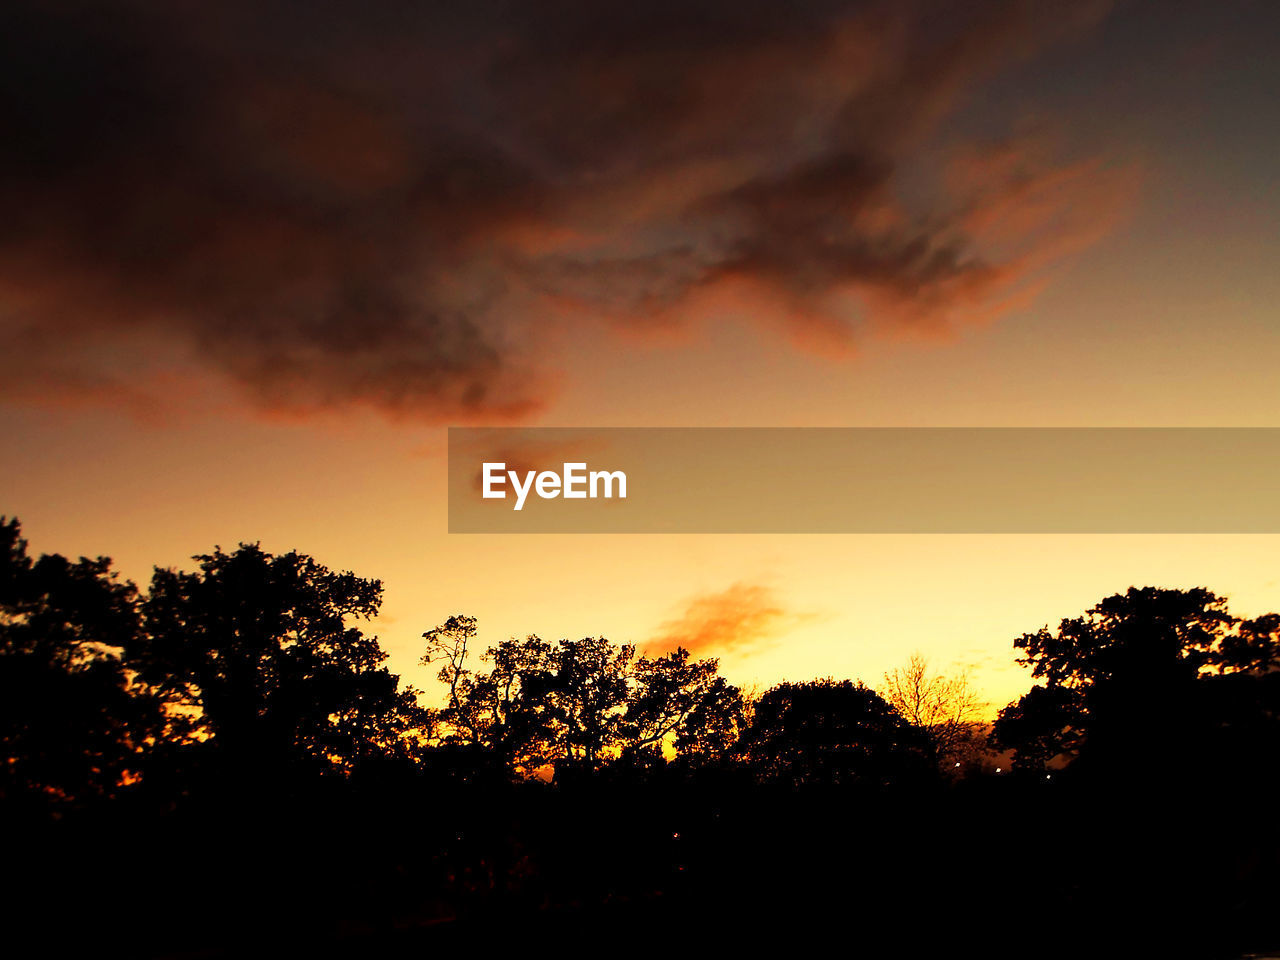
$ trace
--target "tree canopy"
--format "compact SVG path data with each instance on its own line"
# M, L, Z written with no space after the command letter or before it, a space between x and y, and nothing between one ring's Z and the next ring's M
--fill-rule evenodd
M171 704L198 711L198 729L224 759L266 768L279 763L307 764L320 769L350 769L365 761L410 749L410 732L425 721L412 688L399 689L397 677L386 669L379 642L348 621L375 616L381 602L382 584L347 572L334 572L297 551L276 556L244 543L232 554L220 550L197 557L199 571L156 570L142 607L144 628L131 649L142 679Z
M1216 713L1208 703L1219 698L1226 678L1239 677L1230 683L1236 697L1253 698L1255 720L1271 723L1275 706L1256 697L1275 684L1251 683L1273 673L1280 657L1280 617L1271 614L1248 621L1228 613L1225 599L1206 589L1132 588L1104 599L1079 617L1063 619L1057 630L1042 629L1019 637L1013 645L1024 653L1017 661L1031 668L1033 677L1044 682L1001 712L993 733L1000 746L1016 751L1019 765L1039 768L1056 756L1069 758L1086 753L1111 766L1141 762L1161 764L1204 743Z
M721 754L729 747L741 715L742 694L719 675L716 659L692 661L684 649L653 657L639 654L634 645L614 644L602 637L548 642L536 636L503 641L489 648L479 659L486 667L473 671L466 662L477 627L474 617L456 616L425 634L424 664L442 663L438 678L449 688L448 701L438 716L447 729L446 742L484 749L509 771L526 775L542 770L561 778L572 771L595 771L609 761L655 762L668 750L678 759L691 763Z
M165 727L158 701L142 693L132 681L122 657L140 632L135 585L117 578L107 558L70 560L56 553L31 560L18 521L0 518L0 736L6 762L0 766L0 796L57 803L75 803L110 795L139 772L146 752Z
M964 765L980 764L986 739L985 726L981 721L984 704L965 673L950 675L934 671L921 653L912 653L905 666L885 673L881 689L882 696L907 722L928 733L933 742L941 767L949 772Z
M936 765L936 752L927 732L909 723L875 691L858 682L827 679L798 683L780 683L769 690L754 703L751 720L736 750L763 781L798 786L854 784L880 785L932 775Z

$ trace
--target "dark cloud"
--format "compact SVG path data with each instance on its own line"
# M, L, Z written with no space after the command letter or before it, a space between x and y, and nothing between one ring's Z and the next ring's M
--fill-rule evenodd
M175 376L222 377L267 411L300 411L362 404L392 415L432 419L515 418L535 410L549 389L539 325L595 317L628 324L679 322L705 298L750 288L759 307L804 342L815 328L839 345L857 326L851 309L879 322L945 326L1008 304L1059 241L1058 212L1075 199L1067 188L993 260L979 232L1017 181L1045 173L997 165L922 205L905 203L897 191L905 161L957 98L999 67L1097 19L1098 3L1051 5L1003 0L966 4L713 2L383 3L18 3L0 13L0 205L0 386L9 396L114 400L142 406L168 394Z

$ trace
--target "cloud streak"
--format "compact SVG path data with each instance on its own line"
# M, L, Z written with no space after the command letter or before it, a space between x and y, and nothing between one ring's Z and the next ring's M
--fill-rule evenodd
M662 2L635 5L389 2L347 8L274 0L195 6L126 1L109 12L89 4L16 2L0 16L0 98L8 127L0 151L0 392L10 398L148 405L177 377L229 384L261 410L283 414L358 407L429 422L521 419L533 415L552 393L558 372L546 346L548 329L606 321L631 329L687 323L711 302L735 301L804 348L847 354L865 325L943 331L999 314L1033 295L1039 272L1085 234L1060 217L1078 204L1082 184L1049 162L973 163L922 203L903 200L901 182L914 151L961 98L998 70L1094 23L1105 10L1097 2L1054 6L991 0L944 12L926 3ZM1017 202L1014 183L1039 183L1039 206Z

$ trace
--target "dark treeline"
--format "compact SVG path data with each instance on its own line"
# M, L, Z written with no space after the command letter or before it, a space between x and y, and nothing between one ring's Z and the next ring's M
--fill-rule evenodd
M1012 641L1037 684L984 725L963 679L933 675L917 657L877 689L852 680L789 681L749 696L683 649L655 656L599 638L550 642L533 636L479 650L475 619L458 615L424 634L423 664L441 687L428 699L387 670L380 644L357 625L378 613L381 583L328 569L303 554L272 555L251 544L196 557L196 571L157 570L145 591L117 577L108 560L29 555L17 521L0 521L0 796L6 851L5 936L9 955L243 956L264 954L413 955L440 949L509 950L534 943L593 953L637 946L670 951L703 936L724 950L782 934L797 943L836 935L851 953L928 957L953 950L1015 956L1232 956L1279 945L1280 848L1274 807L1280 767L1280 615L1241 620L1207 589L1132 588L1057 626Z

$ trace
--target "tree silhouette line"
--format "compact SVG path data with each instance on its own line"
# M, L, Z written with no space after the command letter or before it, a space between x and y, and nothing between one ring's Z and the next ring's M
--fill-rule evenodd
M782 683L749 695L684 649L653 655L603 639L508 639L479 652L475 618L457 615L425 633L422 663L437 670L438 707L389 671L379 642L359 627L378 613L383 586L293 552L273 556L252 543L195 557L196 571L156 570L146 591L118 577L107 558L30 557L17 519L0 521L0 797L15 873L33 882L9 902L14 928L55 926L50 889L97 880L96 895L77 914L103 923L127 890L160 904L137 953L162 956L200 947L239 953L267 927L297 938L343 933L368 950L400 951L405 930L430 928L436 941L494 924L515 933L528 915L576 929L625 927L656 902L714 904L721 918L802 915L820 927L856 905L865 922L911 912L910 884L949 868L941 848L967 837L1002 837L1012 822L1049 841L1040 857L1017 853L1023 883L1076 913L1080 938L1118 920L1144 920L1148 943L1188 897L1222 916L1175 941L1213 955L1275 935L1255 911L1275 893L1280 861L1270 803L1280 767L1280 614L1239 619L1208 589L1133 588L1013 643L1036 685L988 724L966 678L933 673L917 654L879 686L832 678ZM203 884L187 897L110 841L146 842ZM1185 818L1208 815L1202 830L1256 822L1252 842L1189 840ZM1010 890L1004 866L962 857L974 885ZM977 906L955 897L934 906L933 935ZM1033 929L1023 916L1001 920L1010 945ZM323 909L339 889L344 910ZM1078 936L1051 941L1078 950Z

